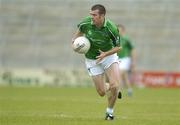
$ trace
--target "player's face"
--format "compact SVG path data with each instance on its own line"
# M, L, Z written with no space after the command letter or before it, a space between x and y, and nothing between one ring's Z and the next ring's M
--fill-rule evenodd
M104 15L103 14L99 14L99 10L91 10L90 13L92 20L94 25L99 26L101 26L103 24L104 20Z

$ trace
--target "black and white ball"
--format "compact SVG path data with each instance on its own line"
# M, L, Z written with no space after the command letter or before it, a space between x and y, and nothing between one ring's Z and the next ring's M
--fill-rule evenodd
M85 37L83 36L79 36L81 37L76 38L74 41L72 46L74 51L80 54L84 54L88 52L90 48L90 44L89 40Z

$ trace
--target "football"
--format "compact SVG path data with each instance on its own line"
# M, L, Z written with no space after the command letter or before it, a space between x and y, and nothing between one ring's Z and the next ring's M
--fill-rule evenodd
M90 48L90 44L89 40L85 37L83 36L79 36L81 37L76 38L73 43L72 47L74 51L78 53L83 54L87 53Z

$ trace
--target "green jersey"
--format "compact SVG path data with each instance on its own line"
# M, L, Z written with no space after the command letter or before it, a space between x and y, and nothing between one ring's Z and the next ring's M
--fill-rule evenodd
M120 46L120 36L117 28L116 25L109 20L105 19L103 26L100 28L98 28L94 25L93 24L90 16L89 16L85 18L84 18L82 22L79 25L78 23L78 27L80 31L80 32L84 33L85 37L87 37L89 40L91 44L91 46L89 50L85 55L86 58L91 59L96 59L96 56L100 55L99 50L101 50L105 52L111 49L116 46Z
M123 35L122 37L121 35L121 45L122 49L117 53L119 54L117 54L119 58L128 57L130 57L131 53L131 52L134 47L132 44L132 42L127 35Z

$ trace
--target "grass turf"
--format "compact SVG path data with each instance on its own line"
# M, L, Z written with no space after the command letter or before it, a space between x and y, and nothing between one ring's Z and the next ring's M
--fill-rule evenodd
M125 90L123 93L123 99L117 101L114 114L116 116L114 121L105 121L104 119L106 104L106 97L99 97L96 92L94 88L48 88L18 87L20 88L12 87L0 87L0 125L110 125L108 124L115 125L180 125L180 89L167 89L163 88L159 89L134 89L134 93L133 97L127 97Z

